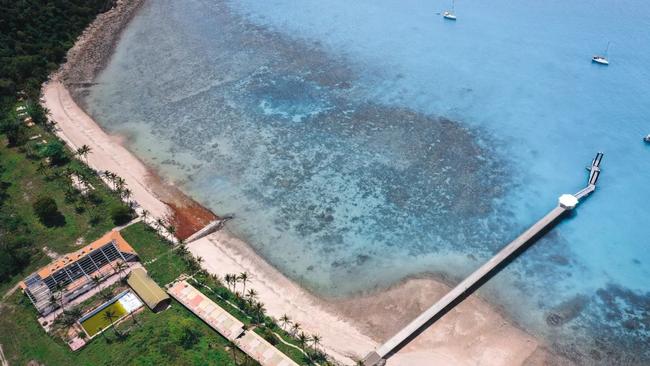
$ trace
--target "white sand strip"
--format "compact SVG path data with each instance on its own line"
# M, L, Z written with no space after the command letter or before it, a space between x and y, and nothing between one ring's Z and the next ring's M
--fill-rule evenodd
M61 82L54 79L43 86L43 96L44 106L50 111L50 118L56 122L57 134L64 141L74 150L84 145L88 145L91 150L87 157L88 165L98 171L111 171L124 179L128 187L132 192L132 199L157 218L165 218L171 213L167 205L163 203L151 189L148 180L151 174L145 165L112 137L106 133L77 105Z

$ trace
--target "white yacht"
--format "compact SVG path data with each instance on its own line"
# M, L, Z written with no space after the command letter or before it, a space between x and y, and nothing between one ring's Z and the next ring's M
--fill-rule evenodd
M597 63L603 65L609 65L608 56L607 58L608 53L608 49L610 44L609 41L606 49L603 55L594 55L592 58L592 62Z
M643 138L643 139L646 143L650 143L650 134L648 134L648 135Z
M455 6L455 2L456 1L452 0L452 6L451 10L447 10L442 13L442 15L445 19L454 20L454 22L457 18L454 11Z

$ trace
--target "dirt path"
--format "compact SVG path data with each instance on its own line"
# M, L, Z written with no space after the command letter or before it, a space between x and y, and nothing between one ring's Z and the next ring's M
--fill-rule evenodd
M19 287L19 284L16 284L3 295L2 300L3 301L13 294Z
M2 349L2 345L0 345L0 366L9 366L9 364L5 357Z

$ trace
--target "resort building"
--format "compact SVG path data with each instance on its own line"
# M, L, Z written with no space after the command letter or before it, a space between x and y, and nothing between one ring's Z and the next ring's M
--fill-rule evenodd
M23 280L20 285L40 314L44 316L54 311L61 303L66 304L99 285L98 279L106 278L119 273L125 272L129 267L129 262L137 261L137 253L122 237L118 231L112 231L96 241L72 253L62 256L46 266L40 269Z
M167 294L156 282L151 279L143 268L134 268L131 272L127 280L127 283L152 311L157 312L166 308L171 303L171 298Z

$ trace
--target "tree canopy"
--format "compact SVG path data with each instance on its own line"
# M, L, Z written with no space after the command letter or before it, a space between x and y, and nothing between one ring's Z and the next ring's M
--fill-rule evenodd
M31 99L38 100L41 84L46 81L49 73L57 68L64 59L67 51L84 29L98 13L109 10L114 0L0 0L0 98L5 111L18 90L24 90Z

